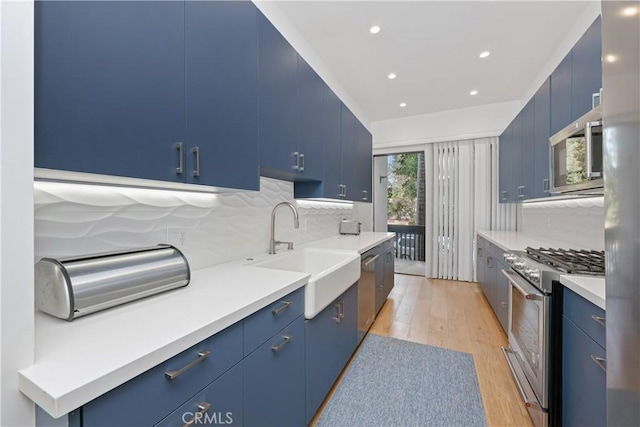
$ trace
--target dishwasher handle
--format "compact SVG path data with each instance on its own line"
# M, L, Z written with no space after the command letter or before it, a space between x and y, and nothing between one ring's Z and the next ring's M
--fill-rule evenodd
M362 261L361 266L362 270L369 272L375 272L375 263L376 261L379 257L379 255L373 255Z

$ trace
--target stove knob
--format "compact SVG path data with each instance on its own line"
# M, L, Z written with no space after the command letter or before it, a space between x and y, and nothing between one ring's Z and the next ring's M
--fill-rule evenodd
M523 270L525 266L525 263L522 261L515 261L513 264L516 270Z
M512 254L505 254L504 257L505 261L510 264L513 264L514 262L516 257Z
M539 282L540 278L540 274L539 270L533 270L533 269L529 271L528 278L534 282Z

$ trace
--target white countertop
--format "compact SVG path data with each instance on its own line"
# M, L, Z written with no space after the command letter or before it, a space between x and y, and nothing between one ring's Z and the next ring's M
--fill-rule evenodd
M560 281L562 284L576 293L606 311L606 293L605 278L601 277L570 275L560 275Z
M496 245L505 251L524 251L528 246L536 248L542 247L571 248L570 244L566 242L551 239L541 238L520 232L508 231L477 231L478 235L482 236Z
M543 247L569 248L573 246L565 242L537 237L523 233L518 232L500 231L478 231L478 235L482 236L496 245L505 251L524 251L528 246L536 248ZM560 275L560 281L562 284L601 308L605 309L606 294L605 277L600 277L573 275Z
M35 364L18 372L20 390L55 418L62 416L231 325L306 284L310 274L253 267L239 261L192 272L191 282L188 286L116 307L68 322L39 312L35 312ZM395 233L363 233L358 236L337 236L303 245L309 247L330 248L363 252L392 237Z

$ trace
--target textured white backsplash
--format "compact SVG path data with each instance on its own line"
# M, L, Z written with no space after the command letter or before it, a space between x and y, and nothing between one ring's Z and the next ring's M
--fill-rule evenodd
M294 230L292 212L284 207L278 211L276 222L276 239L299 244L336 235L341 217L353 218L353 204L302 200L293 201L293 183L261 177L261 190L257 192L244 192L221 194L211 194L60 183L37 182L34 187L35 252L36 260L42 257L64 257L154 245L168 242L167 228L177 228L186 231L186 245L180 248L187 257L193 270L264 253L268 250L271 211L276 204L283 201L290 201L297 205L300 216L300 228Z
M604 201L602 197L594 197L570 199L528 203L522 203L522 226L519 230L529 234L566 242L578 249L604 250Z

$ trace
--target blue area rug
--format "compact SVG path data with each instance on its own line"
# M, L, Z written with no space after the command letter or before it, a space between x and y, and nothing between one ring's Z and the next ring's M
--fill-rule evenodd
M352 363L318 421L318 427L359 426L487 426L472 355L467 353L459 352L376 335L368 335Z

